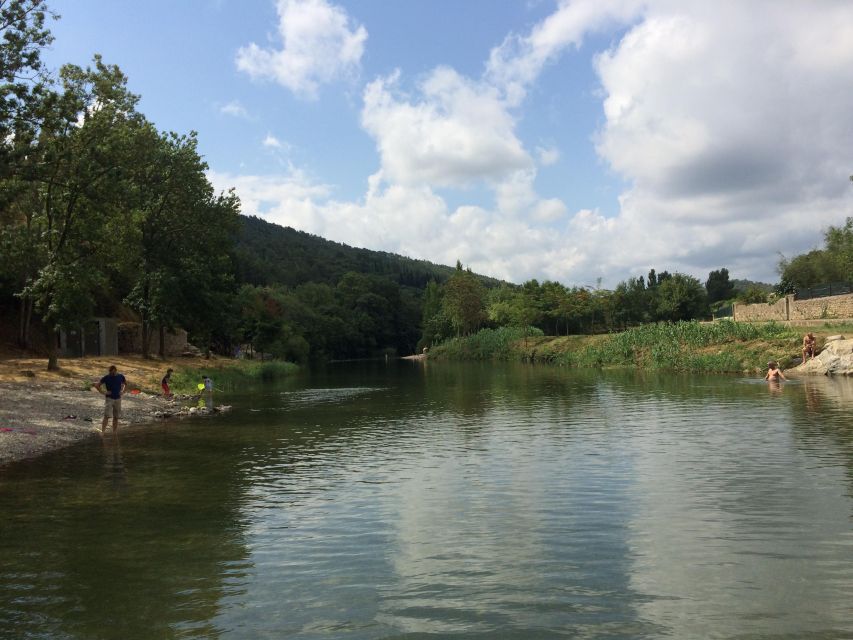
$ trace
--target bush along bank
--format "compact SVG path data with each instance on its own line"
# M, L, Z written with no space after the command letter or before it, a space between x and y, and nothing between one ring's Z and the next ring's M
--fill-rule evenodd
M533 330L516 329L514 335L510 332L501 333L502 340L491 334L481 335L488 331L499 334L502 330L485 330L471 336L451 340L435 347L429 355L436 358L545 362L564 366L585 368L624 367L680 371L713 372L740 372L761 370L769 360L778 360L784 368L790 366L800 347L801 335L798 330L773 323L759 325L728 321L706 323L684 322L650 324L607 335L554 337L534 335Z
M223 366L218 364L209 368L181 368L172 373L171 388L174 393L183 394L198 394L198 385L205 374L213 378L215 390L230 391L254 382L269 382L293 375L299 371L299 366L291 362L279 361L261 362L249 360L245 361L230 362Z

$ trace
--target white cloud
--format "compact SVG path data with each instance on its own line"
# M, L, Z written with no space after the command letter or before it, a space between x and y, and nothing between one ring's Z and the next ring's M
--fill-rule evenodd
M623 237L643 241L640 248L628 254L637 264L642 254L659 265L668 259L693 272L715 265L770 278L778 249L805 250L816 243L821 227L841 221L850 210L851 198L847 176L853 163L853 131L847 123L853 104L848 72L853 64L853 48L843 34L853 33L853 6L846 2L788 3L767 2L681 3L651 1L642 20L630 29L615 48L602 54L595 63L605 92L604 111L606 119L598 140L599 154L634 185L625 195L617 226ZM821 57L813 54L817 40L823 42Z
M328 187L314 184L296 172L282 177L238 177L237 190L249 208L274 221L298 227L337 241L453 264L458 259L481 272L518 281L531 277L556 279L569 284L593 284L601 276L606 286L653 268L684 271L704 279L709 270L726 266L734 276L774 281L777 250L795 254L819 244L821 228L841 222L853 209L853 193L847 177L853 170L853 130L848 123L853 104L849 75L853 60L853 4L828 0L812 3L764 1L707 3L699 0L585 1L562 3L553 14L525 35L513 35L492 52L483 79L470 79L445 66L426 74L409 94L402 88L400 74L374 80L365 87L362 126L375 140L381 166L368 178L365 197L357 202L335 202ZM588 33L613 26L624 29L609 49L598 53L594 63L601 82L603 122L594 139L599 156L630 185L620 196L617 216L604 216L594 202L569 203L541 196L536 190L537 167L555 164L562 152L552 147L527 150L517 131L524 99L546 65L583 43ZM466 190L453 194L464 203L451 207L437 190L474 186L492 191L494 203L465 200Z
M319 85L358 72L367 36L367 30L361 25L354 25L343 8L323 0L278 0L277 8L279 16L278 29L282 44L282 49L265 48L253 43L239 49L236 59L238 69L247 73L253 78L272 79L301 97L310 98L316 97Z
M249 118L249 114L247 110L240 102L235 100L223 105L220 109L220 113L235 117L247 119Z
M280 149L283 147L281 141L270 133L269 132L262 142L262 145L269 148Z
M383 177L391 182L409 185L462 186L485 180L499 180L512 172L532 166L532 161L514 131L515 123L493 87L466 79L450 68L441 67L432 71L419 86L419 94L415 97L406 96L398 88L399 74L373 81L365 89L362 122L365 129L375 138L383 169Z
M553 62L568 47L580 47L587 33L613 25L623 24L636 16L644 4L644 0L561 0L558 10L534 27L529 34L523 36L512 34L498 47L492 50L487 66L486 77L491 84L502 89L510 104L519 104L526 95L528 87L536 80L546 64Z
M552 147L545 148L543 147L537 147L536 150L539 164L543 166L550 166L556 164L559 160L561 155L559 149Z

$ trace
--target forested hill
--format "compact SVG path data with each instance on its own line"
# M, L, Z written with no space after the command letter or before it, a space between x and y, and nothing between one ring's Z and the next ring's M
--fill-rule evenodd
M390 253L352 247L287 227L271 223L257 217L241 215L236 249L237 263L237 277L239 281L258 286L281 285L294 287L309 282L336 285L346 273L353 272L386 277L402 286L424 289L430 280L445 282L455 271L454 267L439 265L423 260L417 260ZM501 281L485 276L477 276L487 287L498 286Z

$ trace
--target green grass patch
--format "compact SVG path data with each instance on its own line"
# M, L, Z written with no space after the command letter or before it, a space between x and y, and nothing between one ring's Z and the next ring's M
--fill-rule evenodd
M770 359L778 360L784 366L789 366L793 357L798 354L802 333L798 328L773 323L757 324L728 321L704 323L688 322L650 324L617 333L600 336L545 337L539 332L525 336L522 329L484 330L475 335L449 341L435 348L435 353L440 357L463 360L523 360L554 363L564 366L585 368L624 367L681 371L736 372L759 370Z
M503 327L496 329L484 329L475 334L451 339L440 344L430 350L430 358L460 360L489 360L508 361L518 359L519 351L515 344L543 336L543 331L533 327L524 328L518 327Z
M257 382L269 382L295 374L299 369L298 365L290 362L276 361L263 362L251 361L239 361L226 365L207 368L184 368L173 372L171 379L171 388L174 393L185 394L199 393L198 384L202 382L203 375L207 375L213 379L215 390L226 391L231 391L248 383Z

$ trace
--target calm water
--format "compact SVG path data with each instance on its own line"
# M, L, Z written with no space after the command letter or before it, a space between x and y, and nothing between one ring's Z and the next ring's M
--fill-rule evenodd
M321 373L233 394L234 412L221 418L168 423L123 432L118 442L89 442L41 459L0 468L0 637L7 638L640 638L852 638L853 623L853 380L794 381L779 387L741 378L583 372L537 367L403 364L339 365Z

